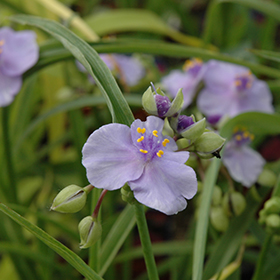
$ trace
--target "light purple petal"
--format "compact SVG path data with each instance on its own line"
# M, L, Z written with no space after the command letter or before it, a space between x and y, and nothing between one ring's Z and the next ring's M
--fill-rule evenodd
M136 85L144 76L145 74L145 70L143 66L140 61L136 58L131 56L121 55L114 55L114 59L116 60L120 76L120 80L121 78L127 85L132 86Z
M261 155L248 146L237 147L230 142L225 145L223 157L222 159L224 164L227 168L230 174L234 180L243 184L244 186L249 187L253 185L256 181L263 168L265 161L261 156Z
M227 115L232 116L238 114L238 100L235 95L235 92L230 90L230 89L221 90L217 88L216 89L208 88L203 88L197 98L197 105L200 111L207 116L217 115L224 116L222 115Z
M36 42L36 34L32 31L27 31L29 30L15 32L10 27L5 27L0 30L0 40L4 41L2 48L0 67L2 73L8 76L18 76L23 74L27 70L33 66L37 62L39 55L39 48Z
M245 91L240 94L239 105L239 112L253 111L257 111L269 113L273 113L274 111L272 104L272 95L266 83L266 82L256 79L255 79L252 85L252 87Z
M14 96L20 91L22 83L22 78L21 76L13 77L9 77L2 74L0 70L0 107L4 107L10 104L14 100Z
M234 81L237 75L240 75L245 73L249 71L249 69L245 67L234 64L224 62L215 60L211 60L206 63L206 70L203 77L204 82L206 86L206 87L210 87L212 89L216 88L220 88L221 92L222 90L226 90L228 89L230 85L234 86Z
M178 70L173 70L166 76L162 78L161 82L163 86L166 90L168 94L175 98L177 94L179 89L182 88L182 90L184 98L184 103L183 108L185 108L189 105L190 105L193 99L194 95L196 91L196 88L201 79L201 77L199 74L198 78L194 78L192 75L187 72L185 72Z
M140 177L144 168L144 163L140 154L133 144L131 138L130 128L125 125L113 123L103 126L91 134L84 146L82 151L83 155L82 163L86 167L88 180L91 184L97 188L103 188L109 190L113 190L121 188L127 181L134 180Z
M188 152L177 152L179 153L166 152L162 157L147 163L143 175L137 180L128 182L134 193L135 198L140 202L150 207L160 211L168 215L171 215L183 210L187 205L186 198L190 199L197 193L197 184L196 175L193 169L182 163L188 156Z

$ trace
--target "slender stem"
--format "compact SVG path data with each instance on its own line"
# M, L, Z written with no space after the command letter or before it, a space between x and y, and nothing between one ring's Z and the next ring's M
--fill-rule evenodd
M99 213L99 210L104 197L108 190L104 189L101 194L98 200L95 208L92 215L94 218L97 218Z
M13 162L12 158L11 145L9 131L9 106L7 107L2 108L2 120L3 140L4 155L6 162L7 173L9 182L9 186L6 193L7 195L7 199L11 202L15 203L17 202L16 183L16 179Z
M101 244L101 242L99 239L94 245L89 248L89 266L94 270L98 272L100 269L99 253ZM91 209L92 214L95 211L96 207L97 204L100 197L100 190L95 188L92 192ZM100 216L99 214L99 218L100 220Z
M141 242L143 252L146 266L148 274L150 280L159 280L159 278L155 261L154 256L152 250L152 246L150 238L147 224L144 210L143 205L136 203L135 202L134 207L136 219L137 224Z
M264 279L262 275L263 268L265 263L265 260L267 256L273 235L271 233L267 233L266 236L264 243L262 247L262 249L258 259L255 272L253 276L252 280L257 280Z

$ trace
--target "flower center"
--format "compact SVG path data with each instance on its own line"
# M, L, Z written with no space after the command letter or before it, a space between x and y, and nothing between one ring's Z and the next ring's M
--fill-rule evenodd
M249 70L247 73L240 75L236 76L234 83L237 90L239 91L243 91L252 87L253 79L252 73Z
M156 156L160 158L164 155L164 148L165 150L167 144L170 142L169 139L165 138L162 141L162 137L159 136L157 130L153 130L151 133L147 133L145 128L141 128L139 127L138 126L137 131L139 133L139 137L137 140L137 145L139 148L139 152L140 152L145 155L146 155L146 160L148 161L152 159Z
M237 127L234 130L233 138L237 146L241 146L249 144L254 138L254 135L247 131L246 128L243 128L241 129Z
M197 58L192 58L194 59L188 60L186 61L183 66L183 70L189 72L193 76L195 77L199 72L202 66L203 62L201 59Z
M0 41L0 55L3 51L3 49L2 48L5 42L3 39L1 40Z

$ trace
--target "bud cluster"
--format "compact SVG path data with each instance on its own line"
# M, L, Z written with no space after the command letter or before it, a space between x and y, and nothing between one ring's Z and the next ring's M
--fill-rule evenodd
M206 122L205 117L197 122L192 114L191 116L181 115L180 113L183 107L184 102L182 90L181 88L172 102L169 99L159 88L155 89L152 83L152 87L149 87L143 95L142 100L142 105L147 113L158 116L158 117L168 119L168 123L165 122L166 130L170 136L176 135L176 138L179 138L178 146L182 149L195 152L202 158L207 159L211 158L214 156L220 158L219 153L225 143L225 139L213 131L206 130ZM170 132L170 127L174 131ZM181 139L186 139L186 141L182 141Z
M221 232L225 232L229 225L230 218L234 216L239 216L245 209L246 205L246 201L243 195L236 191L230 191L223 194L221 188L218 186L214 186L211 204L210 211L210 223L217 231Z
M280 233L280 197L275 196L266 201L263 208L259 213L259 223L266 226L266 230L271 233L279 235Z

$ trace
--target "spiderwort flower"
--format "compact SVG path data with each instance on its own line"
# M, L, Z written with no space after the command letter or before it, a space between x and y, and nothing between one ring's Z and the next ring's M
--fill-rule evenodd
M252 134L245 130L240 130L236 128L233 135L232 140L225 144L223 157L222 159L224 164L227 168L231 176L234 180L243 184L244 186L249 187L256 182L263 168L265 161L261 155L248 146L253 138Z
M202 79L205 68L202 61L196 58L186 61L183 67L183 71L179 70L173 70L166 76L162 78L161 82L163 86L169 94L173 97L175 97L177 93L177 89L181 87L184 97L184 102L183 109L190 105L193 99L197 87L199 83Z
M241 66L229 63L211 60L207 64L207 71L205 71L203 79L204 79L205 87L200 93L197 100L199 109L207 116L211 116L215 115L222 116L227 115L232 117L246 111L260 111L270 113L274 112L272 105L272 97L269 89L267 85L264 81L259 80L252 74L248 68Z
M145 68L141 63L136 57L124 55L116 54L100 54L100 57L111 71L115 74L118 79L124 84L130 86L134 86L144 77L145 73ZM82 64L77 61L76 63L78 68L81 72L86 72L86 70ZM95 83L92 77L88 75L90 82L94 84Z
M136 199L141 203L169 215L174 214L184 209L187 205L186 199L191 199L195 194L197 190L197 183L195 171L185 164L189 156L189 152L176 152L177 146L174 140L170 137L161 135L164 123L162 119L150 115L144 123L137 119L132 123L131 128L125 125L116 123L105 125L100 128L91 134L84 146L82 151L83 155L82 162L86 169L89 182L97 188L101 188L109 190L121 189L126 182L133 192Z
M38 46L36 42L36 34L32 31L24 30L26 31L19 31L17 32L8 27L4 27L0 29L0 83L1 87L0 92L0 106L6 106L10 104L13 100L15 95L19 92L22 84L22 74L27 70L33 66L37 62L39 55L39 50Z

